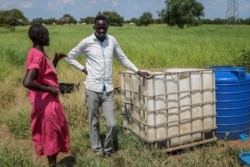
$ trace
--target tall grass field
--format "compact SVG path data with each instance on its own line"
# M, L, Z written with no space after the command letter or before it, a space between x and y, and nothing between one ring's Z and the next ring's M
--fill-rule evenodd
M117 121L117 137L115 142L116 154L110 158L99 158L95 156L91 149L88 133L88 122L84 99L84 86L83 82L86 76L82 72L78 71L63 60L57 66L59 82L80 83L80 90L70 94L60 94L60 98L63 104L66 113L70 128L71 146L70 151L75 157L76 161L71 164L66 164L63 166L90 167L212 167L216 166L221 167L240 167L241 164L238 158L238 154L243 151L250 151L250 141L239 141L219 140L214 143L205 144L201 146L182 150L172 153L168 153L156 148L149 148L148 145L132 134L124 132L121 126L122 119L121 114L121 94L115 94ZM116 37L123 50L129 58L139 69L152 71L156 69L177 68L205 68L211 66L246 66L249 70L250 58L250 27L243 25L205 25L194 27L187 27L183 29L179 29L175 27L170 28L166 25L151 25L147 27L139 27L131 25L125 25L122 27L109 27L108 33ZM31 139L29 120L29 115L31 109L26 89L22 85L22 80L25 73L25 62L28 50L33 46L27 34L29 26L22 27L17 27L15 32L10 32L9 29L0 28L0 80L1 84L0 91L0 166L7 167L43 167L47 166L46 157L36 157L34 148L32 144ZM57 26L47 25L50 35L50 46L45 48L47 54L53 59L55 52L67 53L83 39L93 32L93 25L71 25ZM119 72L127 70L115 58L113 61L113 81L116 88L120 87L121 83ZM105 138L105 125L100 113L101 123L101 137ZM85 65L85 57L81 56L77 59Z

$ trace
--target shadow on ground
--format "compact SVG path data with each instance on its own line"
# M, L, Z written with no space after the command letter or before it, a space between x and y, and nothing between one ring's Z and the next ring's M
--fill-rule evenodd
M74 167L75 164L76 166L76 157L72 155L68 156L67 156L63 158L59 161L57 166L60 167L60 166L67 167Z

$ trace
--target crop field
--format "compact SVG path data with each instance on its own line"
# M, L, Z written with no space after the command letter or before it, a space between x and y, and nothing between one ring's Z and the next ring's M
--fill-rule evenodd
M80 83L80 90L69 94L60 94L60 98L64 107L69 122L71 142L71 147L70 151L75 158L75 162L69 161L65 166L88 167L208 167L240 167L241 165L237 155L241 152L250 150L250 141L232 140L218 140L215 142L170 153L166 153L159 149L151 148L137 137L129 133L125 133L121 126L122 119L121 114L121 94L115 94L117 121L117 137L115 142L116 150L116 154L110 158L99 158L95 156L90 147L90 143L88 133L88 122L84 99L84 86L83 82L86 76L83 72L78 71L62 60L57 67L59 82L74 83ZM243 25L205 25L194 27L187 27L183 29L179 29L175 27L170 28L166 25L151 25L147 27L141 26L125 25L122 27L109 27L108 33L116 37L123 50L129 58L139 69L151 71L159 69L176 68L206 68L210 66L230 66L247 65L249 57L244 57L242 62L242 56L247 50L248 54L250 50L250 27ZM25 62L27 53L32 44L27 34L28 26L17 27L15 32L10 32L9 29L0 28L0 80L1 84L0 91L0 163L4 167L43 167L47 166L46 157L36 157L34 148L31 141L30 127L29 122L30 105L26 89L22 85L22 80L25 73ZM46 52L52 59L55 53L60 52L66 54L84 38L93 32L93 25L71 25L57 26L47 25L50 35L50 46L45 47ZM121 80L119 72L126 70L115 58L113 61L113 80L115 88L119 88L121 84ZM103 118L101 116L101 136L105 138L105 127ZM77 59L85 66L85 57L81 56ZM62 162L67 155L62 154L60 158Z

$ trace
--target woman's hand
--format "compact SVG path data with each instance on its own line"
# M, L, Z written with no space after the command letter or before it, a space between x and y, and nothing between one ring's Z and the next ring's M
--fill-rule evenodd
M63 58L68 56L62 53L55 53L55 57L54 58L57 62L61 60Z
M63 58L68 56L64 55L66 54L60 53L55 53L55 56L53 61L54 67L56 67L58 62Z
M87 76L88 73L86 67L82 70Z
M54 97L58 96L58 95L60 91L60 89L55 87L52 87L48 86L47 88L48 92L54 95Z

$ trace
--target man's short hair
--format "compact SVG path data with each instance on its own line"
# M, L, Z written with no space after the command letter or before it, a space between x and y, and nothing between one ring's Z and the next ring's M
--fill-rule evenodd
M99 16L96 16L94 21L95 21L96 24L96 21L100 20L104 20L107 21L108 24L108 21L106 17L102 15L97 15Z

